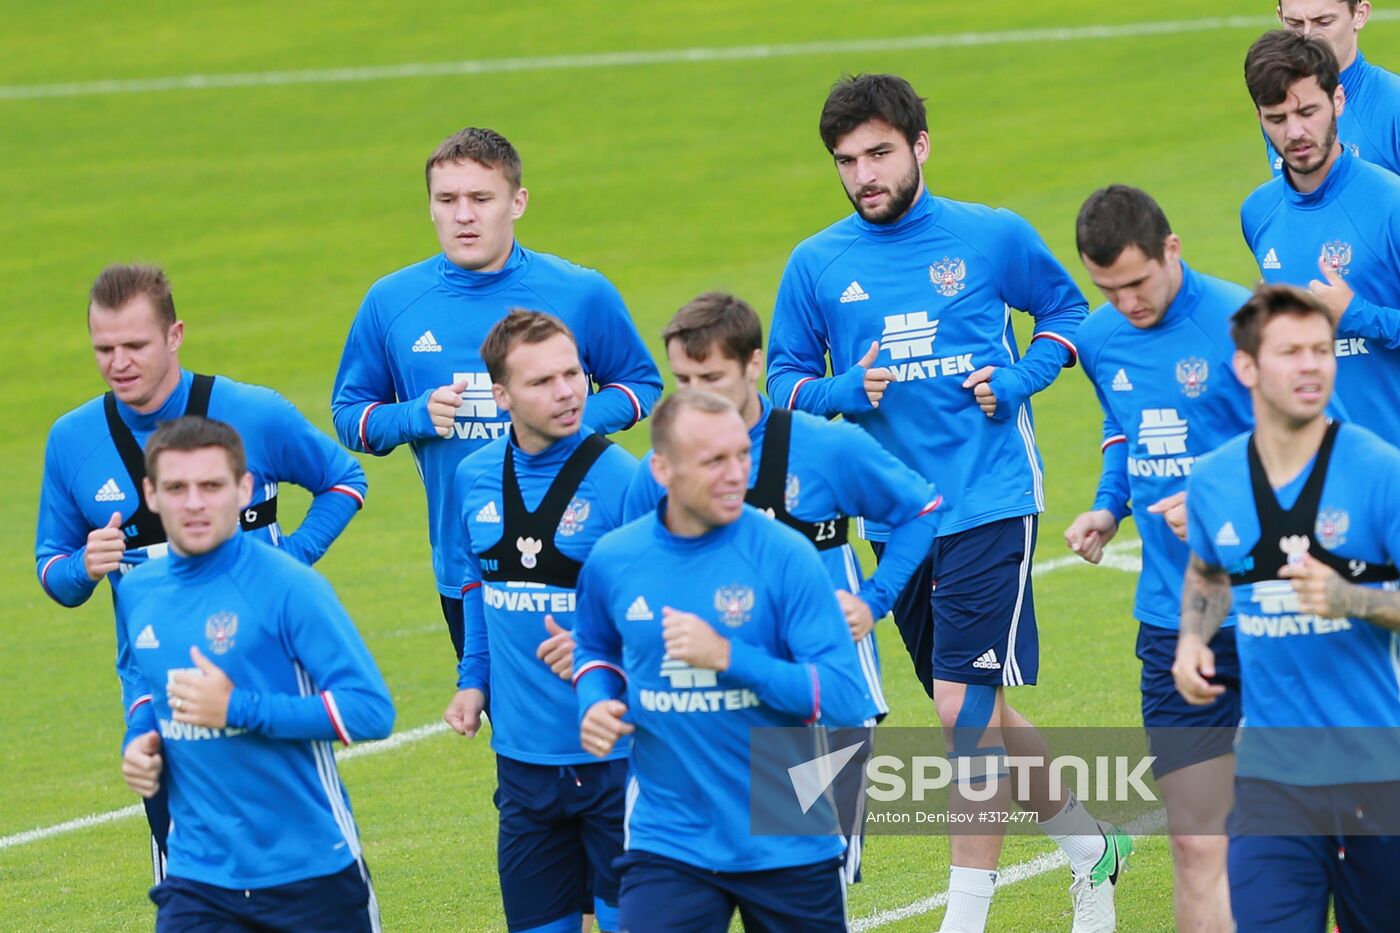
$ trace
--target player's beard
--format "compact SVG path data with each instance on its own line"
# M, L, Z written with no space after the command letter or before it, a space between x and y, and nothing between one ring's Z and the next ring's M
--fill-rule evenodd
M1290 161L1285 160L1290 173L1297 176L1304 176L1313 174L1326 165L1337 139L1337 121L1335 117L1331 121L1328 131L1315 162L1311 164L1297 165Z
M919 166L915 163L909 174L898 182L891 192L888 202L882 207L873 211L865 211L860 204L860 194L870 188L861 189L853 193L847 190L848 198L853 206L863 219L873 224L884 225L896 222L904 216L913 203L918 193L921 181Z

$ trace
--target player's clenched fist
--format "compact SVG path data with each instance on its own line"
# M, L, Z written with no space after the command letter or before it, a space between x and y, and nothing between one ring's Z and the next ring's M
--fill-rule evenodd
M633 732L635 728L632 724L624 721L622 717L627 713L627 706L619 700L603 700L592 705L585 714L581 726L580 733L581 745L588 752L602 759L610 754L619 738Z
M858 642L872 631L874 624L874 619L868 604L858 596L845 590L837 589L836 595L851 634L853 641Z
M864 370L863 386L870 404L877 409L889 384L895 380L893 371L885 367L870 367L879 354L879 341L874 341L866 353L857 363L857 367Z
M1179 693L1192 705L1206 705L1211 703L1226 690L1223 686L1210 683L1207 678L1215 676L1216 671L1213 651L1196 635L1184 633L1179 636L1175 661L1172 667L1172 673Z
M1079 515L1065 531L1065 540L1068 547L1078 555L1090 563L1097 564L1102 560L1105 545L1116 535L1119 524L1112 512L1106 509L1095 509Z
M573 674L573 654L575 645L572 632L559 626L551 615L547 614L544 619L545 628L549 636L537 646L537 657L558 676L565 681L571 681Z
M663 638L668 657L697 667L718 671L728 670L730 658L730 641L718 633L706 622L695 614L676 610L670 607L663 607Z
M428 398L428 412L435 430L440 437L447 438L452 435L456 414L462 403L461 394L468 382L464 379L434 390Z
M478 733L485 704L485 694L481 689L467 688L457 692L443 714L444 721L459 734L471 738Z
M155 731L149 731L135 738L128 745L123 755L122 772L125 781L133 791L144 798L153 797L158 791L163 762L160 752L161 742L159 734Z
M121 529L122 517L120 512L114 512L105 526L95 529L88 534L84 555L84 568L89 578L94 581L99 581L105 576L118 568L125 549L125 536Z

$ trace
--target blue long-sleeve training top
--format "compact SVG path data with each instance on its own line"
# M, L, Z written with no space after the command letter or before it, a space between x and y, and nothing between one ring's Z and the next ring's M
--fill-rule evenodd
M561 318L574 333L583 366L595 390L585 410L585 423L600 434L621 431L641 421L661 394L661 378L616 289L602 274L559 258L515 245L503 269L486 274L461 269L440 254L386 276L370 288L349 330L333 391L332 414L340 441L353 450L382 455L407 442L424 483L435 574L440 594L458 597L464 573L460 525L452 499L454 470L465 457L506 433L510 421L491 396L491 381L478 350L492 326L514 308L549 312ZM428 415L426 399L435 389L459 382L467 383L450 437L439 438Z
M932 485L881 447L873 438L855 425L828 421L796 410L792 415L787 472L783 482L784 506L794 518L831 527L852 516L891 528L886 548L875 574L866 580L850 542L818 551L833 587L861 596L877 621L889 612L916 568L927 555L937 530L942 500ZM652 512L666 493L650 472L651 451L646 453L627 493L626 516L629 521ZM882 715L890 711L881 687L878 648L873 633L856 644L872 695ZM758 481L772 405L767 397L760 395L762 413L750 431L752 463L749 484L751 490Z
M607 534L593 549L579 579L575 667L580 719L596 701L623 698L635 727L629 782L628 848L655 853L710 870L753 871L809 864L840 855L844 842L837 836L750 836L749 730L757 727L858 726L876 714L851 639L825 570L805 537L747 506L737 521L691 539L671 534L662 520L665 499L656 512ZM661 630L666 607L698 615L731 643L730 669L721 673L669 659Z
M564 580L536 580L541 551L535 529L507 527L512 517L503 489L503 459L511 455L521 504L533 513L540 513L560 471L593 432L586 428L532 456L519 449L511 435L492 442L457 467L456 488L466 548L463 592L465 627L464 653L458 669L458 689L477 688L489 695L493 748L499 755L534 764L575 764L596 760L580 747L576 702L571 684L559 677L536 656L537 646L549 636L544 620L547 614L563 629L575 628L575 589ZM617 445L608 445L574 488L555 492L563 510L549 522L554 548L573 564L582 564L600 537L623 523L623 499L638 464L635 458ZM629 743L621 742L612 757L626 757Z
M1182 583L1190 550L1169 528L1163 516L1148 513L1151 504L1184 490L1196 459L1254 426L1250 394L1236 379L1232 362L1235 349L1229 333L1231 315L1250 297L1248 289L1192 270L1183 261L1181 288L1159 323L1145 330L1135 327L1109 303L1094 311L1079 330L1078 343L1083 367L1104 412L1102 472L1093 508L1109 510L1119 521L1132 513L1142 541L1143 557L1134 614L1142 622L1171 630L1179 627Z
M118 604L118 621L128 647L118 659L125 680L141 684L145 695L132 714L124 744L152 729L162 736L163 782L169 789L172 826L168 840L168 874L226 888L262 888L327 875L346 868L361 852L349 799L337 773L331 743L386 738L396 715L389 691L361 637L327 581L316 572L248 535L237 534L208 554L148 562L127 574ZM174 721L165 688L174 672L195 668L190 648L196 647L233 682L225 728L207 728Z
M1259 264L1263 280L1307 288L1312 280L1324 280L1318 262L1325 262L1342 276L1355 295L1338 322L1336 396L1343 404L1349 417L1393 444L1400 443L1400 390L1400 177L1343 151L1318 189L1304 195L1283 175L1257 188L1242 204L1241 220L1244 237Z
M1320 453L1295 477L1274 489L1258 464L1251 475L1250 435L1239 436L1199 460L1188 484L1189 550L1207 565L1231 574L1243 703L1243 723L1236 749L1237 775L1307 786L1400 779L1400 635L1358 618L1326 618L1302 613L1291 582L1278 576L1280 569L1305 550L1318 559L1331 554L1345 579L1362 578L1360 585L1391 586L1363 580L1368 570L1400 564L1400 452L1358 424L1339 423L1325 473ZM1278 520L1283 510L1302 512L1284 527ZM1261 515L1257 497L1263 497L1267 514Z
M938 533L946 535L1001 519L1044 510L1043 463L1036 446L1029 399L1075 360L1074 338L1088 305L1070 277L1028 223L1010 211L938 198L925 192L897 223L873 225L854 213L799 244L790 258L780 284L770 333L768 390L775 404L827 416L840 414L867 430L880 444L937 486L949 499ZM857 364L874 342L880 345L873 367L889 367L895 376L878 408L872 408L863 389L864 372ZM964 380L983 366L999 367L990 384L999 400L994 418L985 417ZM1017 349L1010 310L1027 310L1035 319L1034 337L1023 358ZM888 529L866 521L867 537L881 541Z

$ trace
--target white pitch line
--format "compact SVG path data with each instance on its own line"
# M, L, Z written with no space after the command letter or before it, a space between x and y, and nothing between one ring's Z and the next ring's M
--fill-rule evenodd
M1170 21L911 36L728 47L703 47L646 51L613 52L282 71L192 75L0 86L0 100L24 100L191 90L207 90L305 84L322 84L571 69L590 69L887 52L1170 35L1275 26L1278 21L1271 16L1232 16ZM1400 10L1372 10L1371 22L1400 20Z
M854 933L862 933L926 914L946 906L949 892L943 891L901 907L883 911L852 921L849 928ZM1000 888L1030 879L1067 865L1067 859L1059 849L1024 862L1015 864L999 871L996 887ZM1163 829L1166 824L1165 810L1157 810L1133 821L1123 828L1135 838Z
M1139 572L1142 568L1140 555L1141 541L1136 539L1112 542L1106 547L1102 561L1097 565L1090 564L1074 553L1037 563L1033 566L1032 575L1037 576L1063 569L1076 566L1109 568L1126 572Z
M0 850L23 845L60 835L134 817L143 813L143 807L138 804L102 813L93 814L50 826L37 828L0 838ZM395 750L401 747L449 730L447 723L439 721L396 733L385 739L351 746L336 753L337 760L341 761Z

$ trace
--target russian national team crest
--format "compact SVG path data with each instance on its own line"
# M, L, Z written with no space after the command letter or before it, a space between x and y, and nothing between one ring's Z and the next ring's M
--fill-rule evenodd
M967 272L965 262L961 259L950 259L946 257L939 262L930 265L929 270L930 280L940 294L946 297L953 297L965 288L965 280Z
M739 627L750 619L755 600L753 588L744 585L737 584L717 589L714 598L714 606L721 614L720 618L724 625L733 628Z
M1308 536L1304 535L1283 536L1279 541L1280 548L1287 557L1287 563L1291 565L1301 564L1305 555L1308 551L1310 543Z
M583 529L584 524L590 514L591 506L589 502L579 497L574 497L564 511L557 528L557 533L565 537L571 537Z
M1346 533L1349 527L1349 516L1346 511L1338 509L1325 509L1318 512L1315 525L1315 533L1320 544L1330 550L1346 542Z
M1177 362L1175 371L1177 380L1181 384L1183 393L1189 398L1198 398L1206 389L1206 385L1209 374L1209 365L1204 359L1192 356Z
M228 652L234 645L234 640L238 626L238 617L233 612L219 612L210 617L206 622L205 633L211 652L217 655L222 655Z
M537 567L537 556L542 549L542 540L526 537L519 537L516 542L517 548L521 555L521 565L528 570Z
M1323 245L1320 258L1322 263L1328 266L1341 276L1349 275L1349 265L1352 259L1353 250L1351 244L1339 240L1328 242Z
M787 473L784 495L785 509L790 513L796 508L799 502L800 492L800 483L798 478L795 474Z

